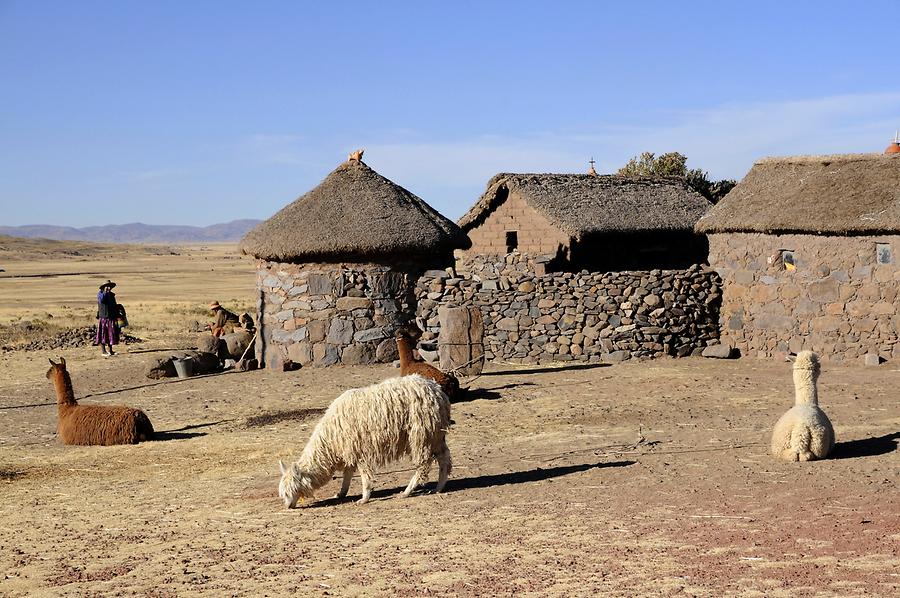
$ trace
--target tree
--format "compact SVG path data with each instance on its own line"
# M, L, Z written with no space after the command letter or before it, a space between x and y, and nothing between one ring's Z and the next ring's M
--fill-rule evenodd
M623 176L638 176L671 177L679 178L684 180L705 197L715 204L736 185L736 181L731 179L725 179L718 181L710 181L706 172L700 169L688 169L686 163L688 158L678 152L670 152L662 154L657 158L653 152L643 152L640 156L631 158L626 165L619 169L617 174Z

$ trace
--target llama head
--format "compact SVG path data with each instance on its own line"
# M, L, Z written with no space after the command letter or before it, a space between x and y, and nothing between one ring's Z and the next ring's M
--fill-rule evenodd
M817 382L820 372L820 364L818 355L811 351L802 351L797 356L793 365L793 377L795 388L795 403L800 404L818 404L817 390L816 388Z
M818 378L821 368L819 358L815 352L806 350L798 353L794 361L793 368L794 372L808 372L805 376L810 376L814 379Z
M53 376L59 373L66 373L66 363L64 357L59 357L60 361L59 363L53 362L53 360L49 359L51 366L48 370L46 374L47 379L53 379Z
M283 462L279 460L279 465L281 473L281 478L279 486L279 497L282 498L287 508L294 508L300 498L313 498L312 478L300 469L296 462L286 466Z
M421 336L422 336L423 332L415 323L410 323L398 328L395 332L395 337L398 339L408 339L414 341L418 341Z

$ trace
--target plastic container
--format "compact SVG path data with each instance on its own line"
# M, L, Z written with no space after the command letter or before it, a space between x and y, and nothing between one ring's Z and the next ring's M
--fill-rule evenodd
M187 378L193 376L193 362L189 357L184 359L173 359L173 364L178 378Z

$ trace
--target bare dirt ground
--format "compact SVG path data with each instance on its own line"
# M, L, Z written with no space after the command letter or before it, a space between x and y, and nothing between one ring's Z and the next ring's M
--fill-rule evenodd
M411 474L408 463L396 463L378 477L373 502L359 507L357 479L346 502L329 500L339 487L336 480L321 490L319 501L288 511L277 497L278 459L296 459L322 409L343 390L396 374L391 366L313 369L278 374L262 371L159 381L144 378L146 362L170 341L160 333L144 344L122 347L122 354L104 361L91 347L65 351L76 394L84 403L125 404L145 409L159 432L159 440L128 447L65 447L55 438L56 412L51 384L45 379L48 352L4 353L0 370L0 596L281 596L285 595L626 596L890 596L900 594L900 450L900 372L891 364L869 369L827 366L821 377L820 398L835 427L839 442L834 459L804 464L780 463L766 454L771 425L794 400L789 364L757 361L664 360L599 367L526 368L494 363L483 376L469 380L471 400L455 404L449 442L455 466L445 494L419 493L405 500L398 496ZM0 310L7 288L0 278Z

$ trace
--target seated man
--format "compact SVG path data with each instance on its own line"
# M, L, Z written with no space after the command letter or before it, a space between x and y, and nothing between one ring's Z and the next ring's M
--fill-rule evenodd
M216 300L209 304L209 308L215 316L215 321L207 325L207 329L211 331L214 336L219 337L225 334L232 332L239 321L238 316L222 307Z

